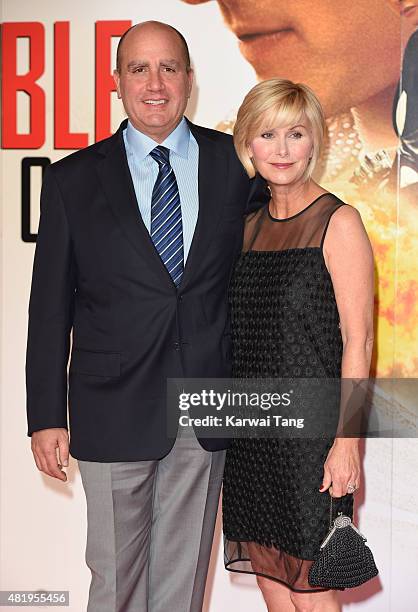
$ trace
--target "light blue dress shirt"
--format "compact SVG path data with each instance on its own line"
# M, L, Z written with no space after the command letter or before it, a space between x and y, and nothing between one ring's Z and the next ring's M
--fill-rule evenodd
M175 174L178 186L181 206L183 230L184 262L186 263L197 221L199 205L198 188L198 171L199 149L198 145L184 118L170 135L160 144L170 150L170 163ZM159 144L149 137L135 129L129 121L123 134L128 163L130 170L140 213L146 228L150 233L151 219L151 204L153 188L158 175L158 163L148 154Z

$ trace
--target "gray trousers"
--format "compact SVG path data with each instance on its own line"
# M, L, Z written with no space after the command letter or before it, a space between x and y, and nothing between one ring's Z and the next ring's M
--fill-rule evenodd
M87 612L201 612L225 459L225 451L211 452L203 450L196 438L179 434L171 452L161 460L149 461L105 463L78 461L87 501L87 535L86 562L92 573Z

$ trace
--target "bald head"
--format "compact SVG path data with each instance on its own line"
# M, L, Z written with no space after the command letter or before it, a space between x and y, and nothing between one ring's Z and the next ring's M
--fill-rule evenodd
M137 24L127 32L121 40L118 49L118 69L114 71L114 78L118 96L122 101L127 115L133 127L160 143L173 131L182 119L190 96L193 82L193 71L190 67L187 46L182 36L172 26L153 21Z
M122 68L123 47L127 39L134 35L138 36L152 32L167 32L168 35L177 38L181 46L186 69L188 73L191 69L191 64L190 55L187 43L182 34L176 29L168 24L157 21L147 21L134 25L125 32L120 39L117 48L116 69L119 73Z

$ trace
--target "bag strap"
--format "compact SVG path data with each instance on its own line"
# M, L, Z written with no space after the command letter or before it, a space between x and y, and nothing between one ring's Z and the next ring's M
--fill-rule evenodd
M333 516L333 498L331 494L330 495L330 506L329 523L329 530L333 529L332 528Z
M331 494L330 495L330 505L329 524L329 528L331 531L333 524L333 509L334 511L333 504L333 498ZM354 507L354 495L353 497L353 509Z

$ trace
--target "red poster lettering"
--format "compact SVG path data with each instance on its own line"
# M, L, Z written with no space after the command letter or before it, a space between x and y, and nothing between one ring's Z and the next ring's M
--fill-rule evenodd
M56 22L54 25L54 128L54 145L55 149L80 149L88 146L88 133L70 133L70 55L69 51L70 47L70 24L67 20L66 22Z
M3 72L2 85L2 147L8 149L36 149L42 147L45 141L45 94L43 90L36 82L42 75L44 71L45 41L45 33L43 24L36 22L10 22L2 25ZM28 134L19 134L17 122L17 91L25 91L30 97L30 128ZM29 38L29 71L23 75L17 75L17 39L22 37Z
M111 38L117 36L121 36L131 25L131 21L126 20L124 21L100 21L96 22L96 85L95 140L97 141L105 138L111 136L111 93L116 90L112 75L111 56Z

